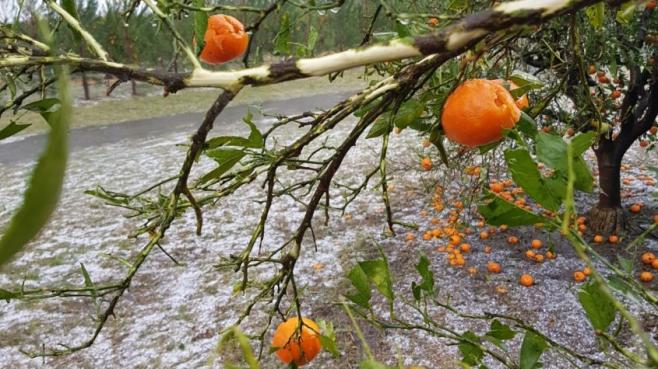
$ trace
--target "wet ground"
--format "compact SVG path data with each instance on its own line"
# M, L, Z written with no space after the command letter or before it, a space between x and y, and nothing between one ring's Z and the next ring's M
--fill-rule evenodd
M430 172L417 171L418 156L424 151L416 134L408 130L391 138L392 202L396 220L419 225L418 231L401 229L395 237L385 237L383 206L377 189L367 191L348 208L348 216L334 215L325 227L321 216L316 225L317 251L308 242L298 265L298 283L303 289L304 315L334 321L343 358L333 359L325 352L309 368L356 368L361 352L344 313L336 303L346 287L344 276L356 260L378 256L377 241L389 259L397 290L409 298L410 283L418 279L414 267L421 252L430 258L440 296L449 296L452 305L468 313L497 312L521 317L561 343L594 357L604 358L576 298L577 288L572 282L573 271L583 266L565 243L555 239L559 258L538 264L524 259L521 255L532 238L549 239L543 230L531 228L498 233L485 243L474 235L466 237L473 247L466 266L478 268L476 274L446 265L445 254L435 251L442 241L422 241L423 231L432 228L432 217L445 218L431 209L432 193L436 183L452 183L447 193L460 193L469 179L463 178L461 168L451 173L440 168ZM246 299L243 295L232 296L232 286L240 276L230 272L218 272L213 266L219 259L244 247L258 218L263 192L257 183L204 210L206 222L202 237L194 234L194 215L189 212L174 224L162 246L184 265L176 266L162 252L154 251L136 277L95 344L87 350L60 358L30 359L18 352L20 348L36 350L42 345L79 344L92 333L94 307L89 302L71 298L0 304L0 356L6 368L179 368L222 367L215 352L219 332L234 322ZM125 237L140 224L137 220L124 218L125 211L103 205L82 191L98 186L130 193L178 172L184 153L184 146L200 116L188 115L72 132L73 150L60 207L47 228L0 276L0 288L21 286L29 288L67 284L83 286L79 264L83 262L96 284L120 279L127 268L106 255L130 258L146 240ZM458 349L435 337L402 331L381 332L366 325L362 326L375 355L391 364L401 355L406 365L419 364L431 368L458 368ZM25 182L42 138L35 137L0 146L0 225L5 224L20 201ZM380 140L361 140L348 156L338 175L339 182L356 185L377 165ZM289 236L303 216L304 209L290 198L283 198L272 209L264 247L276 247ZM302 111L329 105L340 97L326 95L267 105L268 113ZM656 204L649 194L656 189L632 180L626 203L642 199L646 205L641 214L633 217L639 225L656 212ZM229 109L220 118L213 135L247 133L246 127L238 121L247 107ZM460 331L468 329L483 333L487 324L469 322L432 307L433 318ZM646 164L656 164L655 154L637 150L629 155L627 177L646 173ZM354 119L347 119L332 132L329 144L336 143L353 127ZM516 281L521 272L532 272L538 284L531 288L520 287ZM566 364L553 354L544 357L544 368L566 368ZM484 268L490 259L503 263L502 274L488 275ZM280 139L287 142L301 131L294 128L283 129ZM273 356L265 355L264 368L283 368ZM520 245L508 246L504 241L511 232L520 237ZM244 325L247 330L262 324L257 314ZM196 170L198 174L214 165L203 159ZM270 126L271 119L256 118L261 129ZM582 208L594 199L590 195L579 198ZM641 305L633 309L638 316L645 316ZM412 232L417 239L407 242L405 233ZM492 254L484 253L485 244L493 246ZM648 240L645 246L657 248L656 241ZM404 318L415 319L410 314L401 313ZM520 339L508 346L519 347Z

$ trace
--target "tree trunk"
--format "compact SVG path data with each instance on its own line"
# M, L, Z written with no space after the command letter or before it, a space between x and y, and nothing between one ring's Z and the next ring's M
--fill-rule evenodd
M88 82L87 77L85 72L81 72L82 80L82 84L84 92L84 99L86 100L90 100L90 94Z
M625 215L621 206L620 179L620 175L621 159L617 159L612 150L597 150L596 153L599 172L599 200L597 205L590 210L589 215L589 227L593 232L604 235L619 234L622 232L625 226Z

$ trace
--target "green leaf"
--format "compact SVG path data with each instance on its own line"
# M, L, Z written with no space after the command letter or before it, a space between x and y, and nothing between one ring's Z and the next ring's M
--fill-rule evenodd
M205 45L205 34L207 29L208 17L208 13L204 11L194 11L194 32L196 43L196 55L199 55L203 49ZM205 0L193 0L193 5L197 7L205 7Z
M30 241L35 237L46 224L51 214L55 209L58 202L63 183L68 153L68 129L71 113L71 107L68 88L68 74L60 70L58 74L58 90L62 101L55 99L60 106L59 110L47 113L46 118L52 128L49 133L45 149L34 168L27 188L24 195L23 203L11 220L0 240L0 266L6 263ZM34 103L29 105L36 106Z
M411 33L408 26L405 25L398 21L396 21L395 26L395 30L399 38L403 38L411 36Z
M605 14L605 3L599 3L586 8L585 12L591 24L595 29L599 29L603 27Z
M447 167L449 164L448 155L443 142L444 137L436 124L431 131L429 139L432 144L436 147L439 152L442 161Z
M100 305L98 304L97 297L97 291L95 286L88 272L83 263L80 263L81 270L82 276L83 274L84 283L85 287L91 289L90 294L93 301L95 305L97 312L97 314L100 314Z
M247 365L249 369L261 369L258 360L254 354L248 339L236 326L231 326L220 339L217 349L218 352L229 351L232 353L234 352L233 347L235 346L231 346L230 349L226 346L230 343L236 343L242 352L242 358ZM243 368L243 366L226 361L221 363L228 368L230 367L235 368Z
M59 109L61 104L59 99L55 98L48 98L40 100L22 106L22 109L38 113L45 119L48 124L52 126L51 114Z
M31 125L32 124L17 124L16 122L12 121L11 121L9 125L0 130L0 140L2 140L11 136L23 130Z
M213 179L218 178L235 166L246 154L246 153L240 150L232 149L215 149L207 152L205 154L218 162L220 165L210 172L206 174L199 180L199 184L205 183Z
M378 117L366 136L366 139L375 138L391 132L392 128L391 121L389 113L385 113Z
M623 24L627 24L630 20L634 18L635 12L638 4L634 1L627 1L621 5L621 9L616 13L616 21Z
M399 128L402 129L406 128L411 125L420 118L424 110L424 105L419 101L414 99L410 99L403 103L398 110L395 115L394 120L394 125Z
M475 344L470 342L475 342L480 343L481 341L479 337L470 331L467 331L461 336L469 341L460 341L458 347L463 357L462 362L467 364L473 366L481 362L481 361L484 356L484 352Z
M505 224L511 226L532 225L538 223L546 223L546 218L529 212L510 203L495 195L489 193L483 197L483 203L478 208L479 212L486 220L488 224L495 225L500 225Z
M616 309L613 303L608 296L601 289L597 284L591 282L584 285L578 295L579 300L585 311L589 320L596 331L605 331L614 320L616 315Z
M368 277L359 264L356 264L351 270L348 275L348 278L352 283L357 293L345 294L348 299L356 304L365 308L369 308L370 306L369 302L371 298L370 283Z
M310 55L312 55L312 53L315 48L318 38L319 35L315 27L311 26L310 29L306 47Z
M508 325L506 325L495 319L492 321L489 332L485 335L492 337L502 340L508 340L514 338L517 333L511 329Z
M391 302L394 300L394 297L392 285L392 281L386 260L382 259L377 259L373 260L370 260L359 262L359 265L367 276L369 280L373 283L379 292L383 295Z
M586 133L576 135L576 136L571 139L571 144L574 151L574 155L579 156L583 154L586 150L590 148L595 141L596 136L596 132L591 131Z
M0 300L5 300L8 302L12 299L13 299L20 296L20 294L9 291L8 290L0 289Z
M542 132L537 135L536 142L536 149L537 159L559 172L562 176L567 177L567 143L560 137ZM574 166L575 180L574 187L579 190L589 192L593 189L593 177L589 168L583 158L576 154L573 162ZM577 141L578 149L581 151L588 136L584 135L585 137Z
M422 291L424 291L427 296L433 297L435 292L434 287L434 277L433 273L430 269L430 261L425 255L421 255L420 259L417 265L416 264L416 269L421 277L422 280L420 284L416 284L415 282L412 282L412 292L416 301L420 301Z
M518 87L514 89L511 93L513 97L518 98L530 91L534 89L538 89L544 86L543 82L533 75L525 72L519 71L515 71L510 75L509 79L517 85Z
M528 138L534 139L538 133L537 124L533 118L525 112L521 111L521 116L515 127L521 133Z
M548 346L545 340L540 336L530 331L527 331L524 337L521 348L520 355L520 369L534 369L542 367L539 360L543 352Z
M290 18L288 12L285 12L281 17L279 24L279 30L277 34L274 39L274 50L275 54L280 55L285 55L290 54L290 48L289 44L291 23Z
M525 149L507 149L504 154L508 167L516 184L523 188L524 191L532 198L544 207L552 211L556 211L561 204L561 198L556 197L554 194L547 190L541 175L536 164L531 157L529 152Z
M319 320L318 325L320 329L320 333L319 337L320 341L322 347L329 352L336 358L340 357L340 352L338 349L336 342L336 337L333 325L332 323L324 320Z
M251 112L247 112L249 113L243 118L243 122L247 124L250 128L250 134L248 139L251 145L247 147L256 148L262 148L264 145L264 139L262 134L255 125L253 121L253 116Z

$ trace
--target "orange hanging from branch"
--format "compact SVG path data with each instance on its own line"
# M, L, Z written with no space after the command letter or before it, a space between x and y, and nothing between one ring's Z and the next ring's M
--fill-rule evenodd
M221 14L217 14L209 17L206 32L204 36L205 45L200 55L200 59L204 62L210 64L218 64L227 62L239 57L244 54L247 48L249 39L242 23L232 16Z
M474 147L492 143L501 139L503 134L503 129L513 128L520 118L521 112L510 92L498 82L484 79L473 79L466 81L454 90L446 100L443 109L441 120L446 137L453 141L470 147Z

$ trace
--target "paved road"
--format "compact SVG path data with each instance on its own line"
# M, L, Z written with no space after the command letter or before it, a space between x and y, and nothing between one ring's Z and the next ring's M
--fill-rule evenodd
M148 138L157 137L174 132L188 131L191 135L203 118L203 113L184 113L177 115L145 119L108 125L87 127L75 129L70 132L70 149L74 151L85 147L96 146L112 143L128 138ZM320 94L297 98L267 102L259 105L261 111L268 113L293 114L311 110L327 108L350 95L349 91L340 93ZM42 134L27 137L22 140L0 144L0 164L9 164L29 160L35 160L42 149L47 136ZM216 125L226 122L233 122L242 118L250 106L255 115L254 105L244 104L229 107L224 110L217 119Z

